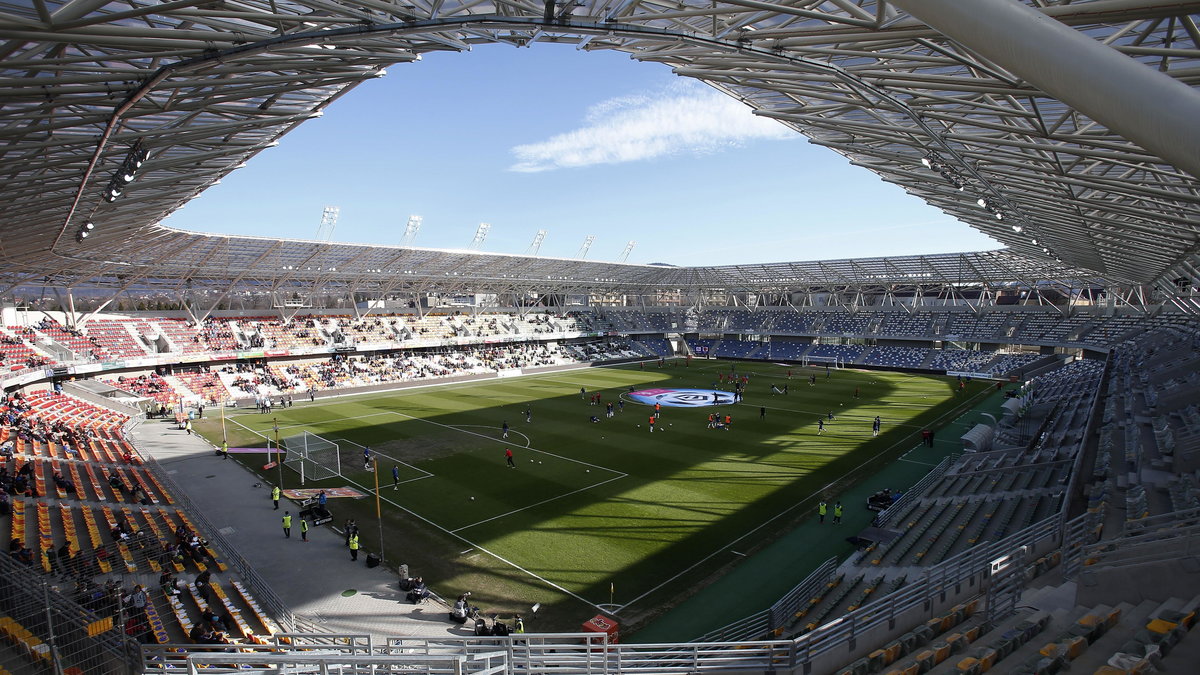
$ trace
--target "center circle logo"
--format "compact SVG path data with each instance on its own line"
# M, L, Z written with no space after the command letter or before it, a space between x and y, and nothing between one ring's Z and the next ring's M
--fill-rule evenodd
M627 394L633 401L648 405L660 404L667 407L697 407L734 404L735 400L733 393L709 389L646 389L631 392Z

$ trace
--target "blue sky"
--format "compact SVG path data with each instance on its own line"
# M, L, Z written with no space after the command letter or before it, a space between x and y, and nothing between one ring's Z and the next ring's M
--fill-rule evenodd
M416 63L391 66L387 76L361 85L296 130L167 219L163 224L197 231L315 238L324 205L340 207L335 241L398 245L410 213L424 217L415 246L465 249L481 221L492 225L482 250L524 254L539 229L548 230L540 255L575 258L586 235L596 235L587 259L615 260L631 239L638 242L628 261L705 265L982 250L999 247L995 242L782 126L753 116L735 101L658 64L638 63L619 53L579 51L567 46L539 45L526 49L489 45L464 54L433 54Z

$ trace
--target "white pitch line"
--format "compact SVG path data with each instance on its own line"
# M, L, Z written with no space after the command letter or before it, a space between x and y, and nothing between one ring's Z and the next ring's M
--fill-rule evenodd
M410 415L393 410L392 414L420 421L439 426L460 432L477 436L500 444L504 444L503 440L493 438L489 436L475 432L463 430L454 426ZM621 474L621 472L605 467L560 455L531 447L526 447L526 449L551 457L575 463L605 471L610 473Z
M411 510L406 508L386 497L380 496L381 500L447 534L515 569L534 578L563 593L583 603L600 611L606 611L601 607L593 603L571 591L521 566L516 564L480 545L430 520ZM372 491L351 478L343 476L346 481L365 490L369 495ZM237 421L231 420L236 424L250 431L254 431Z
M333 422L350 421L391 414L388 411L373 413L358 416L338 418L333 420L328 420L328 422ZM314 426L312 422L308 423L287 425L278 427L280 431ZM266 431L273 431L274 427L269 427Z
M933 463L921 462L902 458L897 461L899 461L921 465L926 466L933 467L938 465Z
M519 435L525 438L525 445L521 446L514 443L508 445L530 449L531 441L527 435L510 427L509 430L510 433ZM454 429L473 428L498 429L488 425L454 425ZM508 442L501 437L499 440L506 443Z
M425 475L393 483L393 487L433 477L433 474L401 460L399 460L385 453L379 452L372 450L372 454L381 457L385 457L392 461L410 468ZM366 447L344 438L329 439L332 441L339 441L362 448ZM380 487L380 489L385 489L386 485Z
M550 498L541 501L536 503L467 525L457 528L450 531L455 533L482 524L499 519L554 501L582 492L587 491L592 489L628 476L628 474L622 474L601 482L586 486L582 488Z

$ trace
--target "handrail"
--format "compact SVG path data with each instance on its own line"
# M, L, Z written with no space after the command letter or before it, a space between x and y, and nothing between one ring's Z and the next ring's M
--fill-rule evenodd
M285 631L293 631L296 627L295 617L287 606L274 592L269 585L220 533L204 514L190 499L185 491L179 487L153 456L147 455L144 465L173 497L188 514L202 532L204 537L221 553L222 558L231 564L241 578L252 590L257 601L269 610L271 614Z
M897 514L901 513L914 501L921 498L936 481L943 477L951 465L961 455L953 454L944 458L915 485L904 492L898 500L876 515L872 522L874 527L883 527Z

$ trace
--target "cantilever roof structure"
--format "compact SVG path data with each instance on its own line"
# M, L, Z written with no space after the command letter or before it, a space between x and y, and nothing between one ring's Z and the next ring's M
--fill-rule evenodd
M1086 271L1029 259L1007 250L970 253L706 267L677 267L488 253L478 251L379 246L196 233L156 226L137 239L106 244L109 260L81 259L79 271L69 265L56 271L45 270L28 279L38 284L69 287L86 280L89 286L114 289L152 287L228 294L239 289L278 294L297 293L301 295L359 293L378 295L409 293L619 293L652 294L660 290L782 292L792 289L838 286L903 287L1023 283L1028 287L1047 280L1071 280L1073 288L1097 287L1104 282Z
M280 288L296 284L382 290L430 288L438 277L459 277L459 287L652 288L781 288L791 284L973 275L980 281L1095 278L1119 284L1152 284L1169 295L1180 276L1199 286L1200 124L1200 31L1196 23L1200 2L1101 0L1074 2L987 0L969 3L988 33L981 38L946 0L804 0L788 3L757 0L581 0L562 3L521 0L180 0L153 4L127 0L0 0L0 279L8 287L37 279L59 284L122 287L139 280ZM729 94L1007 245L1007 251L963 255L702 268L677 268L311 242L212 236L162 228L160 220L364 80L409 67L425 52L460 51L488 42L524 45L543 41L622 51L640 60L660 62ZM101 195L136 147L149 153L135 180L111 203ZM80 242L75 232L89 220L98 227ZM1030 38L1022 22L1050 33ZM1090 67L1096 78L1083 82L1080 69Z

